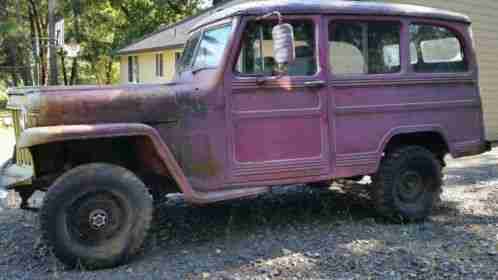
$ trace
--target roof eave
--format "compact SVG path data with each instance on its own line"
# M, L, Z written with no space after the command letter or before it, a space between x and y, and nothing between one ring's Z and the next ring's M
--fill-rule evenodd
M116 55L121 56L133 54L138 54L152 52L157 52L174 49L182 48L185 45L183 44L175 44L177 45L163 46L151 48L144 48L136 50L120 50L116 52Z

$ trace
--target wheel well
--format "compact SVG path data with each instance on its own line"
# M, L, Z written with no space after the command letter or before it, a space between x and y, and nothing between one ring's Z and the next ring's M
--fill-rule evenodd
M430 151L436 155L443 162L445 155L449 153L449 149L448 145L443 137L440 133L436 132L418 132L416 133L400 134L392 137L386 146L384 152L388 153L403 146L414 145L422 146Z
M30 148L34 163L35 172L40 189L47 189L52 183L57 178L63 173L77 166L85 164L98 162L115 164L124 167L133 172L144 181L148 187L158 187L168 193L173 193L180 192L180 188L177 186L168 169L160 159L152 143L147 137L135 136L133 137L105 138L101 139L77 140L46 144L41 145Z

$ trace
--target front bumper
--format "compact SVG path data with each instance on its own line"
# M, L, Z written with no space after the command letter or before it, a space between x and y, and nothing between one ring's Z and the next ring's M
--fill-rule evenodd
M9 160L0 167L0 189L4 189L9 190L18 187L22 186L31 185L34 172L32 166L21 166L16 164L11 160Z

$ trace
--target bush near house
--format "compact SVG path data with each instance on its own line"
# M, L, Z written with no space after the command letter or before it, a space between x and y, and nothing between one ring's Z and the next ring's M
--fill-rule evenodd
M7 101L8 95L7 97L6 89L1 83L0 86L0 111L2 111L6 109Z

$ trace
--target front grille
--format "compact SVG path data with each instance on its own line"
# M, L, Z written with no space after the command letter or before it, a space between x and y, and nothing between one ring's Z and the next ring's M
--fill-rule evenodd
M14 131L16 140L16 144L17 143L24 128L26 124L23 124L24 120L23 121L22 111L19 109L11 109L11 112L13 121ZM16 164L18 165L25 166L27 165L32 167L33 163L31 155L28 149L17 149L17 147L15 152Z

